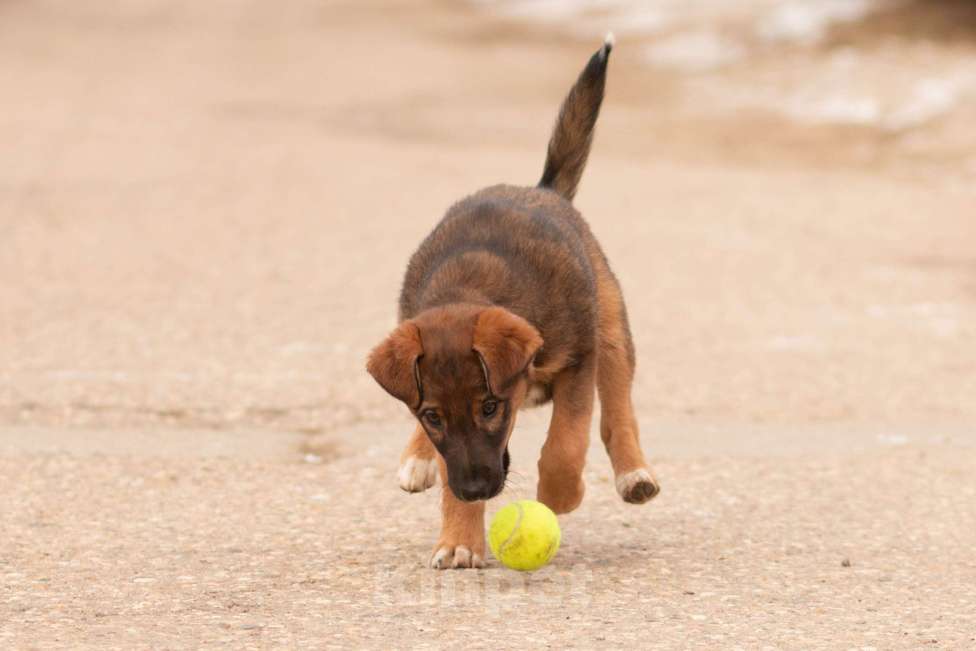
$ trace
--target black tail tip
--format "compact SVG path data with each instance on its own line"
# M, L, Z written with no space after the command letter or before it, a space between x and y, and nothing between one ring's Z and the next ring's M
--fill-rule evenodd
M612 32L608 32L605 37L603 45L600 51L600 55L601 59L606 60L606 59L612 50L615 44L615 38Z

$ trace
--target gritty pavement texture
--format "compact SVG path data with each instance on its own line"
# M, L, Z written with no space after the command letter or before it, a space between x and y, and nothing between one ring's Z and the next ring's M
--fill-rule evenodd
M576 202L603 243L625 289L639 351L634 403L663 493L639 508L620 502L596 435L587 472L588 495L578 511L562 518L563 545L552 565L530 576L505 570L492 560L484 571L434 572L424 566L437 533L439 489L408 497L396 487L396 459L411 427L408 416L362 370L366 352L392 327L402 269L413 247L453 200L491 182L533 183L558 102L595 44L448 3L13 3L0 4L0 470L0 648L560 648L976 648L976 189L970 172L917 153L929 141L938 153L954 133L927 126L908 142L864 130L802 128L752 114L727 123L703 117L678 100L676 78L641 67L637 42L620 38L591 162ZM535 462L547 423L544 409L523 413L513 441L513 475L501 503L534 496ZM961 57L974 49L954 40Z

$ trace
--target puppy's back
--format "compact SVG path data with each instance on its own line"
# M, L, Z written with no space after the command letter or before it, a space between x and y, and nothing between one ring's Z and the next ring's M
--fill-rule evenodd
M584 346L593 333L596 310L595 279L590 257L592 235L583 219L567 200L546 189L498 185L481 190L454 205L412 256L405 276L400 298L400 319L405 320L429 308L455 303L495 304L505 307L538 327L549 350L559 345Z
M583 354L592 348L595 335L597 308L595 268L602 269L606 262L585 221L571 205L587 160L604 93L607 66L614 39L609 35L602 46L589 60L561 106L547 150L543 175L536 188L499 185L486 188L455 204L411 257L400 296L400 320L410 319L426 309L454 303L492 304L503 306L538 327L545 341L546 352L561 348Z

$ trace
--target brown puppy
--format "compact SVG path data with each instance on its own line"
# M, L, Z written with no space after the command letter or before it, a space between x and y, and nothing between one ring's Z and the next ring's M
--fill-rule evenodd
M660 490L642 455L630 395L635 359L622 292L599 245L571 202L585 165L602 99L612 40L609 36L603 47L593 55L563 104L550 141L542 179L535 188L500 185L487 188L455 204L410 259L399 300L400 326L369 355L368 370L385 390L408 406L419 422L402 456L399 477L401 488L414 493L434 485L438 473L443 479L442 530L429 564L435 568L484 566L484 501L502 492L509 467L508 443L519 408L553 400L552 420L539 462L538 499L560 514L576 509L584 495L583 472L596 387L601 399L601 434L615 473L617 490L626 502L644 503Z

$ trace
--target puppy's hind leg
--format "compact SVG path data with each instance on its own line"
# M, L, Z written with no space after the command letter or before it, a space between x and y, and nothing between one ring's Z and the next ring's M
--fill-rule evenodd
M656 496L660 490L658 482L646 463L640 446L638 427L631 400L631 393L635 364L635 355L622 296L617 282L608 269L598 283L601 313L599 334L597 384L601 405L601 436L609 456L615 475L616 489L624 501L637 504L645 503Z
M398 477L399 485L404 491L412 493L421 492L435 485L437 481L439 470L437 459L437 452L423 428L418 423L401 456Z

